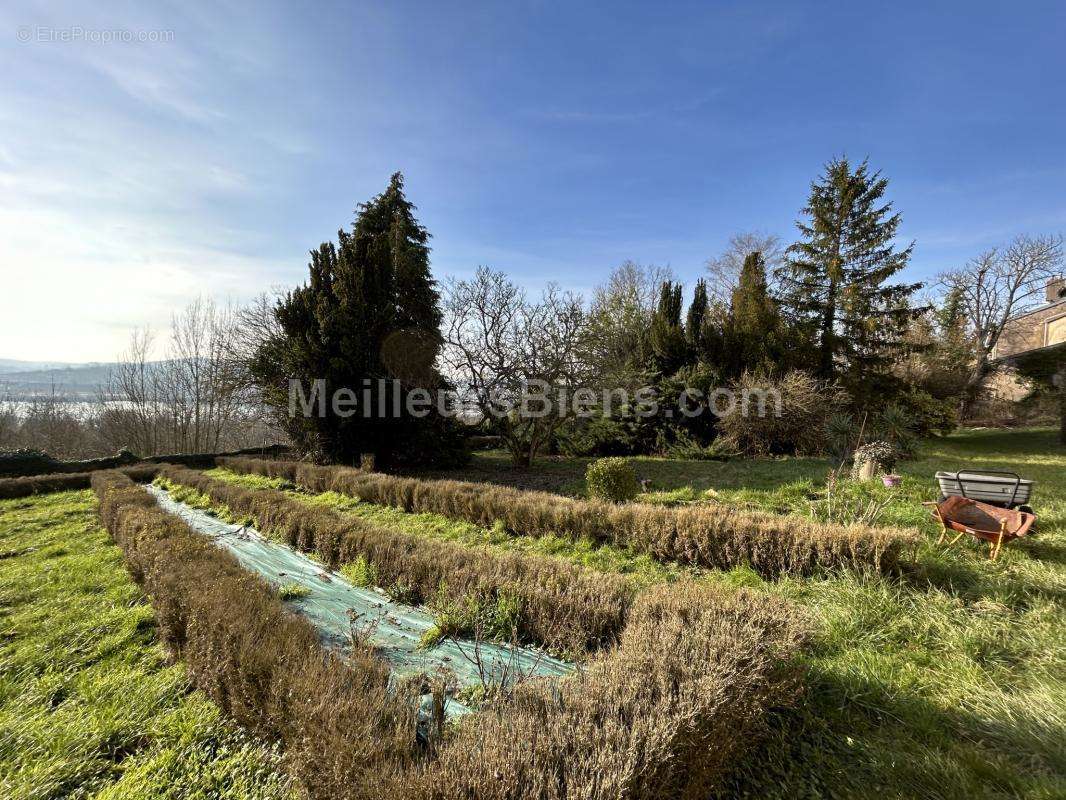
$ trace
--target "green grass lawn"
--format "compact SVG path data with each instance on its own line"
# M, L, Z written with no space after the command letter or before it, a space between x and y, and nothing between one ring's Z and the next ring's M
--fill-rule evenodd
M889 499L881 521L917 527L927 534L914 565L902 576L878 577L844 574L766 582L747 569L698 573L701 578L784 595L806 609L817 631L807 658L809 690L796 708L777 713L771 735L738 770L723 797L780 798L953 798L1066 798L1066 453L1051 430L968 431L924 444L919 459L899 465L905 483L898 490L875 488L868 493ZM736 504L807 516L823 513L818 497L834 464L818 459L706 462L637 458L637 472L657 483L652 502L702 502ZM1005 547L998 562L987 562L984 550L966 541L949 550L935 547L936 528L919 502L935 496L934 471L968 467L1011 469L1037 481L1034 504L1041 520L1039 536ZM673 579L679 571L618 550L551 537L518 537L429 514L407 514L329 494L305 498L418 533L468 544L538 552L576 561L592 568L633 574L646 582ZM463 476L580 493L584 460L545 459L522 481L494 454L480 456ZM219 472L212 473L253 486L280 485L261 478Z
M280 771L278 755L224 721L215 705L191 688L181 664L170 665L155 637L152 609L126 571L120 553L97 522L95 497L87 490L0 502L0 798L106 798L113 800L136 798L282 798L294 796Z

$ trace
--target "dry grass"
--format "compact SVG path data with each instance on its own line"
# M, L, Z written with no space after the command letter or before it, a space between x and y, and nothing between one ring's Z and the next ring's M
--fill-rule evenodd
M904 552L918 541L913 533L900 529L821 523L729 508L700 506L669 508L636 503L620 505L602 502L575 500L548 493L524 491L501 486L446 480L425 480L370 473L346 467L321 467L307 464L239 458L220 458L217 463L233 471L285 478L313 492L333 491L410 512L431 512L489 527L499 520L514 534L537 536L555 534L627 546L661 560L714 568L748 565L765 577L810 573L827 566L890 571L896 568Z
M524 556L433 540L403 532L322 507L312 507L275 490L251 490L180 467L167 466L161 473L167 479L200 491L238 517L251 516L256 527L302 551L313 553L332 568L362 559L372 568L379 586L403 595L406 602L425 603L441 595L460 603L474 598L491 604L499 600L518 603L518 637L567 655L581 655L613 643L621 632L636 589L632 582L620 576L598 573L548 557Z

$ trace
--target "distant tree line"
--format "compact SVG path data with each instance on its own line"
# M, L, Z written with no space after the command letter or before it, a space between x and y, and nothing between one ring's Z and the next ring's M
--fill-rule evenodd
M356 463L369 454L381 469L462 464L465 437L473 433L498 435L518 465L529 465L539 453L670 455L713 458L736 451L769 453L828 452L844 455L862 436L889 439L906 451L919 436L948 431L973 408L994 365L992 354L1009 319L1039 303L1046 280L1062 269L1062 236L1022 236L938 277L939 296L922 295L922 284L901 279L915 244L898 241L902 217L887 198L888 179L864 163L837 157L811 184L793 244L759 231L735 235L688 292L668 268L625 262L594 290L588 302L551 284L534 298L500 271L480 266L471 278L434 282L429 267L429 232L419 223L398 172L383 193L358 206L352 226L311 251L306 284L235 310L200 301L175 317L165 354L156 358L149 332L138 332L102 394L108 397L88 427L75 425L59 403L42 401L20 414L0 403L0 448L34 440L61 457L126 446L142 453L216 450L284 439L318 462ZM758 385L775 389L787 406L775 420L752 420L738 412L641 416L632 399L642 389L651 389L661 408L688 408L718 386L744 390ZM293 413L293 382L309 393L316 381L325 397L348 389L353 405L400 413ZM410 401L444 393L466 409L466 414L410 413ZM629 399L607 414L581 405L588 391L620 392ZM499 413L531 397L551 414ZM1050 365L1037 378L1050 388L1061 365Z

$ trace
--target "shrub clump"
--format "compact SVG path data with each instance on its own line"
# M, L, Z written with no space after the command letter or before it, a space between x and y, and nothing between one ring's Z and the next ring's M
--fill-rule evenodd
M719 418L720 432L736 450L750 456L793 454L818 454L826 449L826 424L829 417L841 408L845 395L839 387L819 380L801 370L794 370L777 379L758 373L745 372L732 386L737 402Z
M0 478L0 499L11 499L55 492L86 489L91 487L92 472L76 472L35 475L11 478ZM120 471L136 481L151 481L160 469L159 465L150 464L124 468Z
M872 462L876 465L876 473L891 473L900 457L900 451L887 441L875 441L861 446L855 451L851 477L855 481L861 480L861 472L865 463Z
M444 800L475 797L481 800L538 800L542 798L671 798L708 796L765 726L769 708L790 704L798 694L799 674L792 661L803 640L804 627L785 603L772 597L684 583L660 587L640 596L618 645L592 660L583 671L562 682L528 681L459 722L454 735L440 747L435 769L419 772L412 796Z
M590 497L613 502L625 502L634 499L638 493L639 486L635 472L627 459L620 457L609 457L599 459L589 464L586 473L586 487Z

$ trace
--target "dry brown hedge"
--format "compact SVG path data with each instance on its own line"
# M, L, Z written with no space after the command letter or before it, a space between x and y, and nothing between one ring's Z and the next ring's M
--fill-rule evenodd
M389 690L389 667L368 652L353 651L347 658L323 649L311 624L286 610L265 582L241 568L233 557L190 530L182 521L163 512L145 491L117 472L96 472L91 478L105 526L122 550L130 572L151 598L162 640L185 659L192 681L238 722L267 737L282 742L294 772L315 796L374 797L414 766L418 756L414 737L416 706L409 696Z
M217 463L233 471L285 478L312 492L334 491L374 503L396 507L409 512L431 512L489 527L500 519L511 532L522 535L555 534L632 547L657 559L714 568L748 565L767 578L787 574L808 574L822 567L848 567L886 571L896 568L905 549L915 544L915 534L899 529L827 524L803 519L750 512L719 505L672 508L639 503L617 504L568 498L549 493L528 491L488 484L445 480L426 480L359 471L354 468L241 458L219 458Z
M561 681L528 680L482 711L462 718L434 749L416 749L411 696L388 691L386 666L361 650L345 659L322 650L309 623L285 610L263 581L239 568L235 559L160 510L151 497L118 472L94 475L102 520L123 551L132 574L151 596L164 640L181 653L195 682L242 724L281 742L293 771L312 798L502 798L528 800L555 798L628 800L703 796L717 784L763 728L767 710L796 697L798 672L791 666L805 629L785 602L771 597L689 584L656 587L637 598L618 644L593 658L582 672Z
M239 516L251 516L259 529L280 538L299 550L314 553L333 569L362 557L375 567L381 587L404 586L415 602L426 602L442 590L455 601L472 596L493 599L506 594L520 603L519 637L566 653L577 654L599 649L618 639L636 589L625 577L599 573L549 557L504 553L416 536L322 507L314 507L275 490L252 490L181 467L167 466L160 473L171 481L197 489Z
M54 492L86 489L91 487L92 471L81 473L61 473L0 479L0 499L10 499ZM158 473L161 467L156 464L123 468L121 472L136 481L151 481Z
M507 701L470 717L441 752L433 773L421 772L418 797L526 800L548 798L705 798L763 730L767 709L791 702L798 688L797 675L787 664L801 643L800 628L790 609L774 598L689 584L662 586L639 597L617 648L593 660L582 675L555 684L523 683Z

